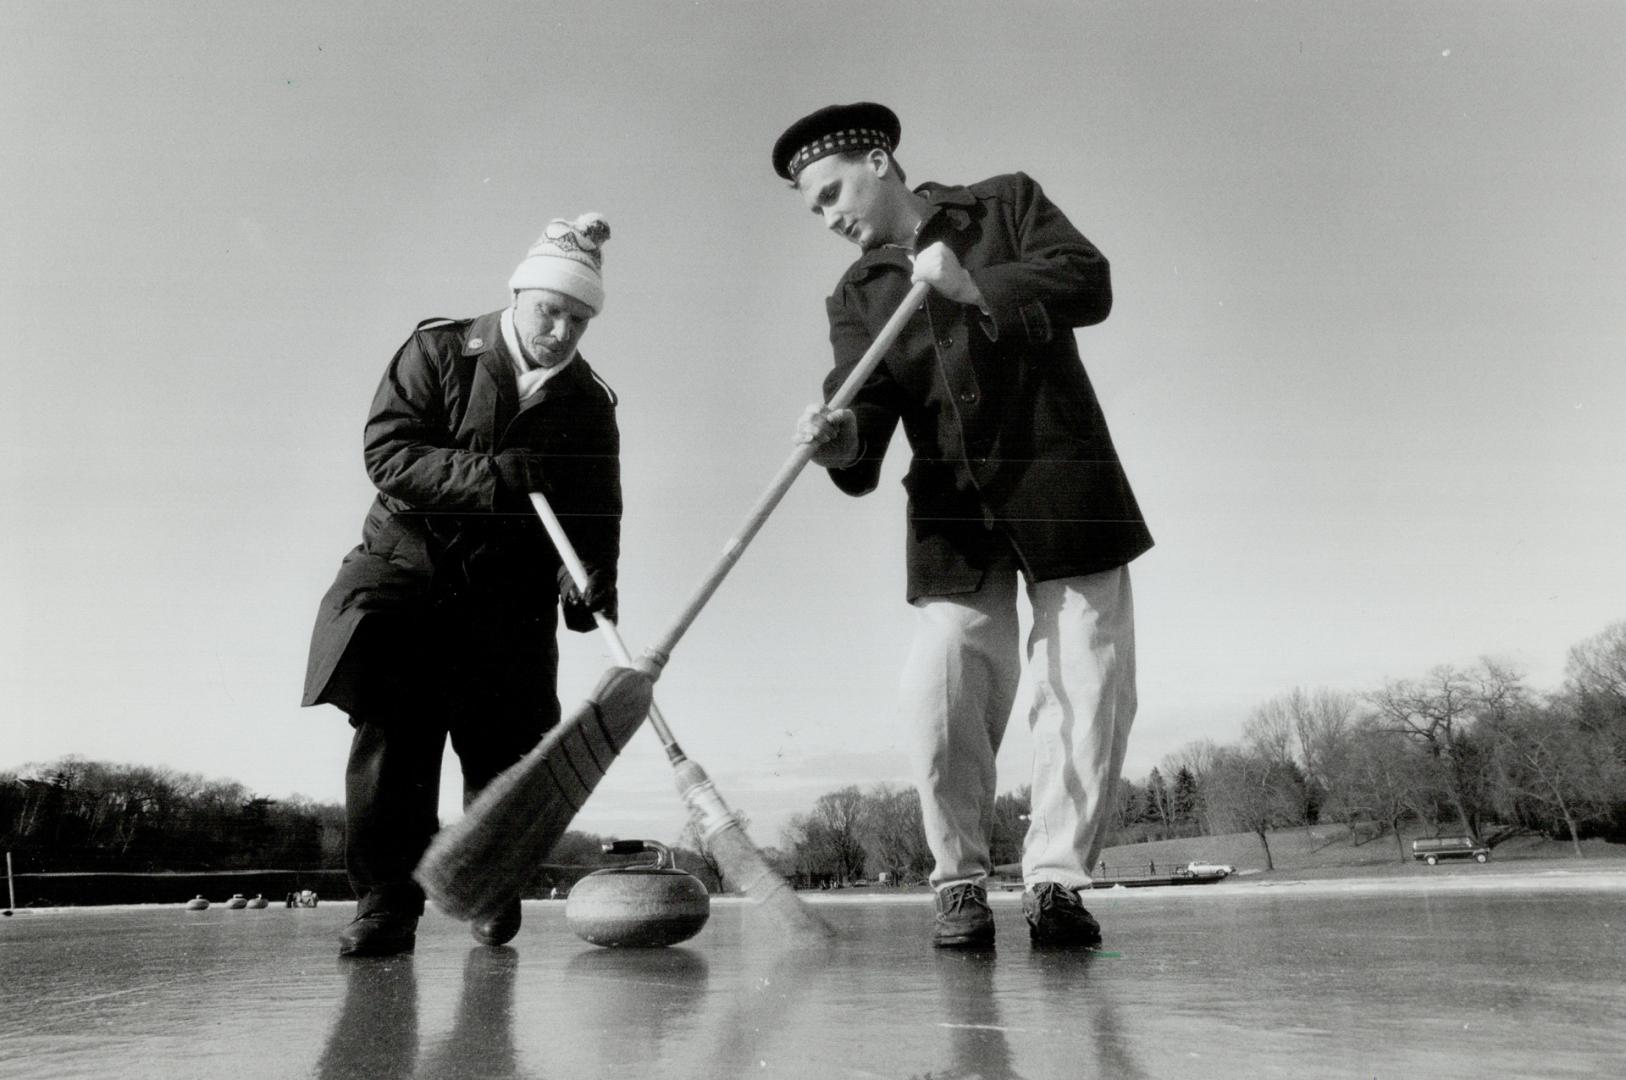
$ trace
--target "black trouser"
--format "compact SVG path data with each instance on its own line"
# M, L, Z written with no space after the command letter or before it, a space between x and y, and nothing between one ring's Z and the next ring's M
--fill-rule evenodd
M401 662L401 677L412 690L396 696L386 715L352 716L353 737L346 772L346 863L352 887L359 899L357 915L384 912L417 916L424 911L424 894L410 875L438 828L439 784L444 747L448 736L461 764L465 806L496 776L523 757L560 718L555 688L558 659L551 609L541 638L531 632L509 637L463 624L457 643L459 655L449 660L443 651L430 665ZM534 620L527 630L542 628Z

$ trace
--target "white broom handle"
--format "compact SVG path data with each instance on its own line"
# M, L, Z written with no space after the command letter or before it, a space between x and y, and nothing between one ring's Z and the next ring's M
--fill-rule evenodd
M664 637L644 652L656 667L664 667L673 650L816 451L812 444L801 444L774 477L769 487L750 511L744 524L725 546L723 552ZM891 348L913 314L926 299L931 285L918 281L911 288L841 386L825 405L828 410L848 407Z
M735 817L699 764L688 760L665 721L656 703L651 698L648 717L670 760L680 771L680 786L684 799L700 816L709 837L732 824L737 824ZM588 586L588 573L545 495L532 491L529 498L577 588L585 593ZM631 669L636 665L615 624L602 612L595 611L593 616L617 663ZM652 677L660 676L657 668Z
M588 572L545 496L539 492L531 492L530 497L533 506L577 588L585 594L588 587ZM613 657L620 666L632 668L636 663L614 623L601 612L594 611L594 619L610 647ZM669 748L675 746L675 741L658 708L652 700L649 711L649 718L663 744Z

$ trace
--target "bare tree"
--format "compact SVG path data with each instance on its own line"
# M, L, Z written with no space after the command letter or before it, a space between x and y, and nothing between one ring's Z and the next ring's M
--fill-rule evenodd
M792 875L812 881L826 874L834 876L833 866L826 866L827 845L823 842L822 831L810 814L793 814L781 829L781 839L786 861L791 868Z
M858 836L862 817L863 797L858 787L853 785L820 796L810 814L793 816L783 835L795 855L798 866L813 874L827 874L843 882L862 876L864 869L864 850Z
M1310 693L1296 688L1290 696L1289 703L1302 766L1308 779L1328 787L1332 785L1331 766L1347 739L1358 712L1358 701L1354 694L1323 688Z
M1268 830L1300 824L1303 819L1303 789L1291 763L1273 760L1256 749L1227 749L1217 754L1204 781L1205 798L1216 820L1254 832L1261 842L1269 869L1275 869L1268 839Z
M929 876L933 861L927 846L918 794L911 788L880 784L870 790L863 799L859 829L859 838L864 850L866 867L877 872L886 871L898 882L920 882Z
M1363 816L1380 826L1393 832L1400 861L1408 860L1401 829L1407 817L1422 816L1430 803L1434 789L1425 754L1404 735L1374 720L1353 729L1348 738L1340 788L1352 816Z
M1566 672L1565 694L1572 699L1574 713L1582 728L1604 734L1617 765L1626 770L1626 620L1613 624L1597 635L1578 644L1570 650ZM1626 825L1626 793L1617 793L1613 800L1617 821Z
M1386 726L1419 742L1437 767L1442 793L1458 817L1464 832L1477 838L1477 791L1482 778L1476 771L1467 733L1479 712L1510 709L1523 693L1516 675L1487 661L1472 671L1448 666L1435 667L1422 681L1393 681L1368 697Z
M1276 697L1257 707L1243 725L1244 746L1264 759L1281 764L1294 763L1295 729L1289 697Z
M1343 821L1353 833L1354 819L1345 786L1352 728L1359 711L1359 702L1354 694L1322 688L1311 692L1296 688L1288 698L1288 707L1293 723L1298 758L1316 806L1316 815L1319 820Z
M1569 684L1586 695L1602 699L1612 704L1615 710L1626 713L1626 619L1612 624L1602 632L1572 647L1569 653L1566 674Z
M1490 747L1499 803L1516 819L1534 814L1564 822L1576 857L1581 857L1580 825L1603 818L1620 789L1621 771L1602 734L1585 729L1574 714L1560 707L1528 708L1487 718L1480 728Z

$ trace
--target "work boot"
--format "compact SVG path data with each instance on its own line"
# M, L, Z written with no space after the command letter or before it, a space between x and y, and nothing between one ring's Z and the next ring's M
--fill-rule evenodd
M471 924L471 932L476 941L487 946L501 946L513 939L520 930L522 915L519 898L514 898L489 918Z
M1093 948L1101 945L1102 935L1098 922L1083 906L1076 891L1052 882L1038 882L1023 894L1023 910L1029 924L1031 943L1038 945L1057 945Z
M415 945L415 932L418 921L418 916L396 914L379 911L356 917L341 933L339 954L343 956L372 957L388 956L412 951Z
M933 946L940 948L985 948L994 945L995 926L984 888L974 882L962 882L949 885L937 891Z

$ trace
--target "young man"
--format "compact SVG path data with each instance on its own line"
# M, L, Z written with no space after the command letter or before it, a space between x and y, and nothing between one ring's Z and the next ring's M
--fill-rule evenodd
M917 629L901 680L903 718L934 865L937 911L933 943L945 947L991 946L995 929L984 890L996 788L995 759L1021 674L1016 601L1020 577L1034 610L1027 655L1034 693L1028 717L1035 744L1030 825L1023 844L1024 908L1034 943L1095 947L1101 931L1079 899L1103 840L1136 704L1132 602L1127 564L1152 544L1076 348L1072 328L1103 321L1112 305L1107 262L1028 177L1017 172L963 187L929 183L910 189L893 155L901 133L896 115L881 105L861 103L822 109L793 124L774 145L773 164L820 223L862 250L826 302L836 365L825 379L826 397L840 385L914 281L928 282L933 291L849 410L809 406L795 433L843 491L858 496L874 489L894 428L901 422L914 455L908 473L908 599L917 611Z
M356 918L342 935L340 955L386 955L411 950L425 897L410 875L436 830L440 762L448 735L461 763L466 803L558 723L556 617L562 600L566 625L583 633L594 628L593 611L615 616L621 499L616 397L576 351L590 321L604 306L601 246L610 233L602 219L590 214L573 222L553 220L512 274L510 307L472 319L424 321L398 351L382 377L365 430L364 463L378 493L365 519L361 544L347 555L317 612L303 704L333 703L347 713L354 732L346 774L347 868L359 900ZM546 493L590 570L590 588L578 593L529 503L531 491ZM520 929L517 896L497 916L472 928L477 941L501 946Z

